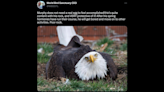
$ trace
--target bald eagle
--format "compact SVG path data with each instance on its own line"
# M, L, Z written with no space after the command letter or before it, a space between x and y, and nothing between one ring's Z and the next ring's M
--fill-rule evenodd
M53 54L48 62L47 61L46 68L46 78L59 77L57 78L61 77L73 79L88 80L90 80L104 78L108 75L114 80L117 78L117 69L113 61L109 54L102 52L98 52L94 50L93 50L87 45L85 45L81 44L79 38L76 36L74 36L71 40L67 46L62 46L64 45L58 44L54 49L54 50Z

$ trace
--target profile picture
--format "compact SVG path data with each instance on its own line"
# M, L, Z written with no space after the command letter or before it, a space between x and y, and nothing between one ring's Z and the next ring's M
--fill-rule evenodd
M45 5L44 1L39 1L37 2L37 6L39 9L43 9L43 8Z

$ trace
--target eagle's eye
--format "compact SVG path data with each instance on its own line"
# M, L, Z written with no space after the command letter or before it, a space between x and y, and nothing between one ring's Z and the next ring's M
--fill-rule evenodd
M84 58L88 61L90 59L87 57Z
M99 55L97 54L93 55L96 57Z

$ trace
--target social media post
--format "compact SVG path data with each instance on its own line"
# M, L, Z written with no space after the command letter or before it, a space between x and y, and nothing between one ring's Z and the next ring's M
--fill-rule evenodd
M37 18L36 16L37 24L36 28L37 32L37 90L40 91L127 91L128 89L127 85L128 75L127 71L128 63L128 45L128 34L129 30L128 23L128 18L126 14L128 13L127 8L128 2L110 2L110 5L106 2L101 2L93 3L78 1L47 1L41 0L36 3L37 11L36 10ZM121 6L123 10L116 9L112 6ZM103 3L103 9L99 9ZM84 8L82 9L78 7Z

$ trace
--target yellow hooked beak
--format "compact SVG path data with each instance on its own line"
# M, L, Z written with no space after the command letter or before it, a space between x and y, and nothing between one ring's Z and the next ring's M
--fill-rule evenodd
M92 55L90 55L90 60L92 63L98 58L94 58L94 56Z

